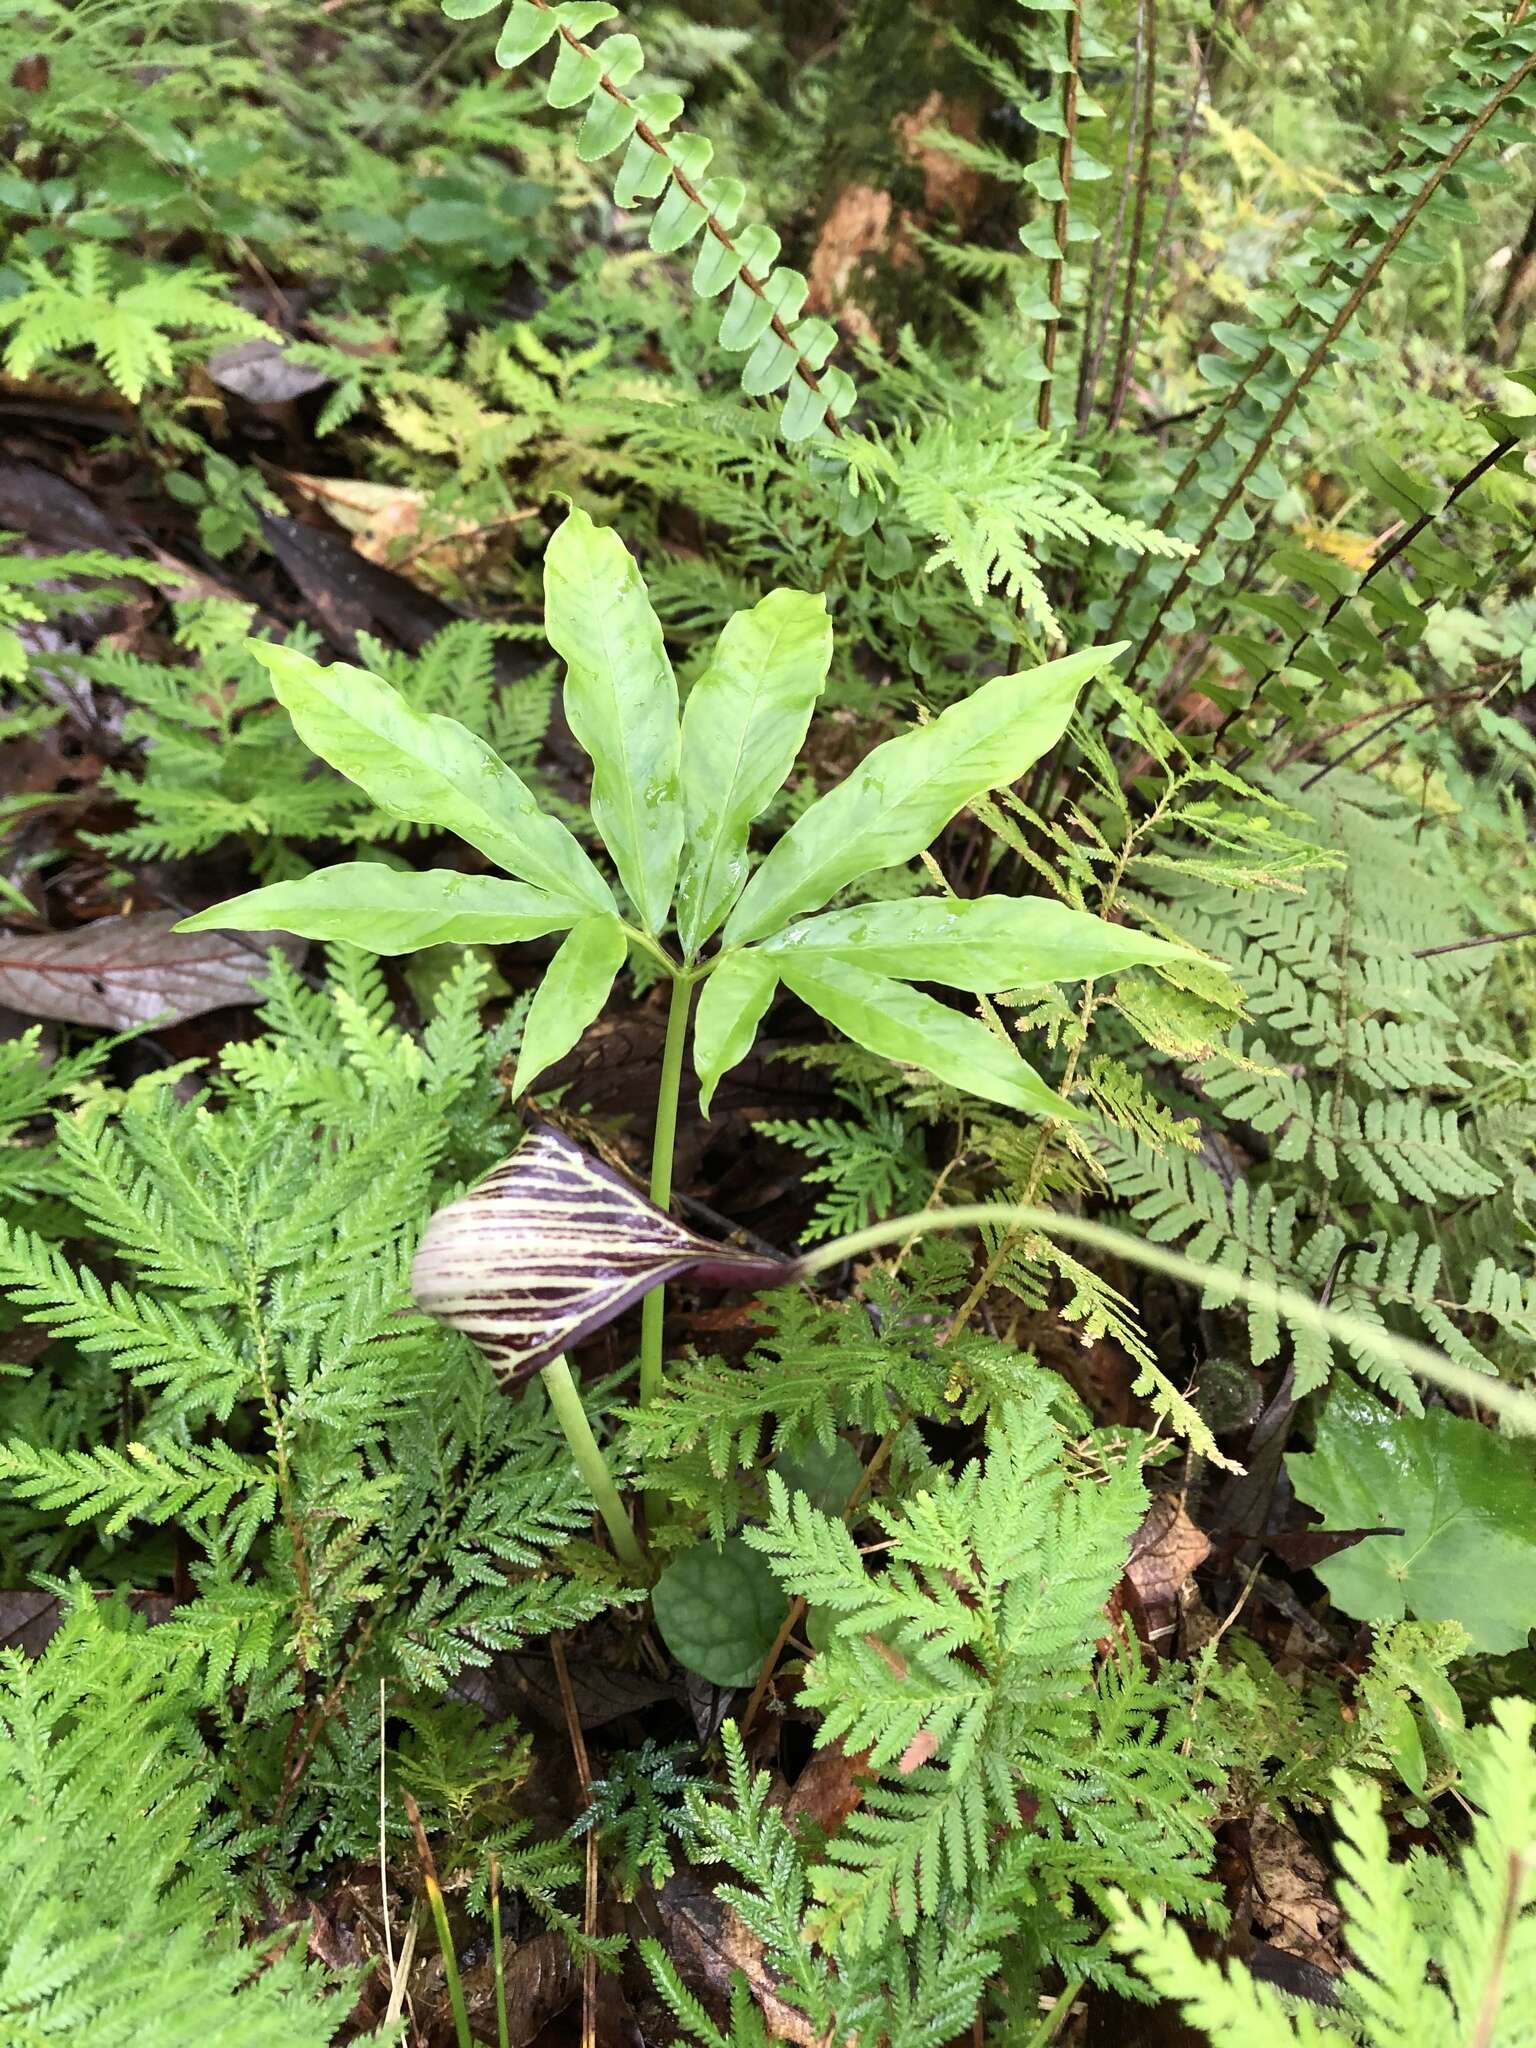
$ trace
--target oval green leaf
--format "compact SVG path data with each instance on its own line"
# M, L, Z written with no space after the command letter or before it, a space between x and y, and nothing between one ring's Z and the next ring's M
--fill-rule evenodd
M540 1075L570 1052L603 1008L627 952L627 938L621 920L612 915L585 919L571 929L542 978L527 1015L512 1092L519 1096L534 1085Z
M726 953L704 984L694 1022L693 1057L700 1084L700 1111L707 1117L718 1080L747 1055L777 985L777 970L761 952Z
M1082 685L1109 664L1121 650L1122 644L1078 652L1030 672L995 679L924 727L882 744L796 821L753 875L725 926L726 943L742 943L776 932L795 914L818 909L842 888L867 873L911 860L975 795L1016 781L1062 735Z
M796 955L777 962L784 983L848 1038L888 1059L920 1068L969 1093L1037 1115L1073 1118L1080 1114L1053 1090L986 1025L905 984L833 958Z
M304 743L394 816L452 832L512 874L580 907L611 912L616 908L611 890L566 826L541 810L531 791L486 742L451 717L417 712L394 688L371 672L344 664L321 665L294 649L253 641L250 651L270 673L274 689Z
M681 723L681 777L686 823L685 851L678 900L678 934L690 957L720 924L746 880L748 832L792 769L827 677L832 651L832 631L823 596L780 588L726 622L709 665L690 692Z
M574 508L548 543L544 568L547 638L568 667L563 703L572 732L593 761L592 816L646 929L658 932L670 908L683 839L683 811L679 786L678 691L657 620L636 565L616 533L596 526L587 514Z
M964 900L932 897L860 905L796 923L762 943L764 958L830 959L903 981L930 982L978 994L1097 977L1131 967L1200 957L1188 949L1047 899L997 897Z
M441 943L515 943L568 927L576 913L571 904L526 884L444 871L419 872L395 869L379 863L358 862L333 865L300 878L260 888L181 921L175 930L281 930L315 940L353 943L385 956L414 952Z
M766 1559L733 1535L721 1545L701 1544L677 1557L661 1574L652 1593L656 1624L670 1652L685 1668L721 1687L739 1687L753 1683L784 1619L789 1604Z

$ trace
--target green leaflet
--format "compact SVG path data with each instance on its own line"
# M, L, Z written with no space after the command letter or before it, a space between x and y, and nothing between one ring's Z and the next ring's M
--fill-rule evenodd
M573 927L543 975L528 1012L512 1092L517 1096L530 1089L541 1075L574 1047L590 1023L599 1015L627 953L627 939L623 925L615 915L588 918Z
M1082 685L1108 665L1122 649L1120 645L1081 651L1027 673L994 679L928 725L882 744L795 822L756 871L724 928L727 944L744 943L776 931L797 913L816 909L859 876L913 859L970 799L988 789L1013 783L1062 735Z
M181 921L175 930L284 930L309 939L351 942L386 956L407 953L445 942L464 944L522 942L568 926L579 912L570 904L526 884L441 870L422 872L399 870L376 862L339 863L297 879L259 888Z
M805 959L798 955L778 963L783 981L847 1037L884 1057L920 1068L972 1094L1034 1114L1069 1118L1080 1114L1051 1089L987 1026L902 983L833 958Z
M769 959L830 959L899 980L933 982L976 994L1100 976L1135 965L1199 957L1190 950L1047 899L990 897L962 900L932 897L856 906L791 925L764 942L761 951Z
M777 986L777 971L764 955L755 951L726 954L704 984L693 1024L693 1052L695 1068L700 1082L700 1110L707 1117L715 1088L723 1074L746 1057Z
M598 870L566 827L540 809L530 790L485 742L454 719L417 712L391 686L369 671L339 663L323 667L294 649L252 641L251 652L271 674L274 690L304 743L396 816L453 832L510 873L570 902L574 916L581 908L613 911L613 896Z
M593 761L592 816L646 929L657 932L668 916L682 846L683 810L678 782L679 736L677 689L659 625L636 566L617 534L574 507L548 544L545 557L546 632L550 643L567 663L564 705L573 733Z
M1404 1534L1372 1536L1314 1567L1344 1613L1377 1623L1412 1616L1461 1622L1476 1649L1496 1653L1522 1648L1536 1619L1536 1458L1529 1443L1497 1435L1485 1425L1434 1408L1418 1416L1396 1414L1371 1395L1337 1380L1319 1416L1313 1453L1289 1455L1287 1465L1298 1496L1321 1512L1325 1527L1400 1527Z
M746 878L748 830L792 769L826 678L832 651L832 633L823 596L776 589L749 611L735 614L723 628L710 664L691 690L682 718L681 779L686 822L686 840L678 903L678 931L685 952L691 956L719 925Z

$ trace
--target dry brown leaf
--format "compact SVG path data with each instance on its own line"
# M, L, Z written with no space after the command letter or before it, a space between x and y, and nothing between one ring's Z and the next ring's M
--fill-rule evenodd
M256 1000L255 982L265 974L268 950L275 946L293 962L303 957L305 942L280 933L177 933L172 929L181 913L172 911L99 919L70 931L0 937L0 1002L28 1016L121 1030L159 1021L177 1021Z
M802 1818L810 1820L823 1834L831 1837L862 1803L865 1791L872 1778L867 1749L849 1754L839 1742L817 1750L796 1781L782 1809L790 1826Z
M375 483L360 479L319 477L298 472L286 472L287 478L306 499L323 505L337 523L355 538L358 553L375 562L387 562L395 543L416 536L427 499L426 492L404 486Z
M214 384L255 405L282 404L334 382L329 373L294 360L280 342L259 337L214 353L205 366Z
M503 1969L509 2029L509 2048L529 2048L548 2022L579 1996L580 1974L563 1934L546 1930L506 1952ZM491 2040L495 2033L495 1981L493 1965L488 1962L463 1973L463 1991L472 2029L480 2040ZM441 2016L446 2022L450 2016L446 2009Z
M898 1769L902 1775L909 1775L934 1758L938 1749L937 1739L930 1729L921 1729L909 1742L898 1761Z
M1210 1541L1188 1516L1177 1496L1170 1493L1155 1498L1137 1531L1125 1572L1147 1609L1172 1606L1189 1575L1210 1555Z
M331 478L290 471L283 473L301 495L322 506L354 539L357 552L368 560L410 573L418 556L461 566L483 550L489 532L535 517L536 507L509 508L490 525L466 519L424 540L418 539L429 494L406 486L375 483L363 479ZM417 542L402 553L400 542Z
M762 1944L695 1873L679 1873L667 1881L658 1899L670 1954L691 1988L723 2017L734 1974L739 1971L745 1978L772 2040L795 2044L795 2048L825 2048L825 2037L817 2033L805 2017L781 2000L764 1966Z
M1335 1973L1341 1966L1336 1942L1341 1913L1331 1891L1329 1871L1297 1832L1261 1809L1251 1823L1249 1841L1254 1892L1253 1917L1275 1947Z

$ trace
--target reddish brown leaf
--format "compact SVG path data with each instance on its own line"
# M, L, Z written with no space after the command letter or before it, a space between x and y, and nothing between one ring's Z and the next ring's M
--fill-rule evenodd
M178 933L172 930L180 913L171 911L119 918L103 918L69 931L0 937L0 1002L28 1016L121 1030L158 1021L176 1021L256 999L254 984L265 972L268 950L275 945L293 961L303 956L304 942L282 933Z
M937 1737L927 1728L918 1731L906 1747L898 1761L898 1769L902 1775L909 1775L934 1758L938 1749Z
M1370 1537L1379 1536L1402 1536L1403 1529L1382 1526L1337 1530L1312 1527L1279 1532L1266 1538L1267 1548L1293 1569L1308 1569Z
M1147 1609L1172 1606L1189 1575L1210 1555L1211 1545L1207 1536L1191 1520L1174 1494L1163 1494L1153 1501L1135 1536L1125 1572Z
M875 1774L869 1770L869 1750L848 1753L839 1742L817 1750L796 1781L784 1808L785 1819L792 1825L796 1820L807 1819L826 1836L834 1835L849 1815L862 1804L864 1793Z

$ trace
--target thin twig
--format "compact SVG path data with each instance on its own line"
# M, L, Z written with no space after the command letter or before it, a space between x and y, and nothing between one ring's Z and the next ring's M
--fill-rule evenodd
M1143 101L1138 168L1115 366L1107 424L1112 432L1122 415L1133 369L1132 326L1138 273L1142 254L1147 199L1150 186L1157 75L1157 29L1156 0L1142 0L1145 25L1145 48L1142 85Z
M1536 926L1529 926L1415 950L1410 957L1425 958L1448 954L1490 945L1507 943L1536 936Z
M1111 317L1135 160L1141 110L1140 82L1144 48L1139 17L1133 48L1133 63L1126 135L1113 235L1103 272L1102 297L1097 296L1097 270L1090 280L1089 301L1097 300L1097 315L1091 355L1086 348L1087 314L1085 309L1085 350L1080 366L1077 397L1077 424L1080 433L1085 430L1091 415ZM1095 256L1099 254L1100 244L1095 244Z
M597 1960L595 1946L598 1892L597 1832L596 1826L586 1829L583 1932L588 1941L582 1964L582 2048L596 2048L596 1990ZM584 1807L590 1806L592 1781L589 1760L561 1638L552 1634L550 1648Z
M1281 657L1255 685L1250 702L1256 702L1270 682L1294 661L1296 655L1304 645L1329 629L1346 605L1362 595L1372 581L1398 558L1431 526L1447 516L1466 492L1519 444L1513 436L1499 440L1459 477L1440 503L1401 528L1373 559L1353 588L1338 592L1320 617L1311 618L1293 637ZM1268 746L1289 719L1282 717L1263 743Z
M1467 2048L1490 2048L1503 1997L1503 1987L1509 1947L1515 1923L1519 1914L1527 1860L1519 1851L1512 1850L1508 1853L1503 1901L1486 1986L1474 2030Z
M386 1825L387 1801L386 1784L385 1719L385 1679L381 1676L379 1682L379 1781L378 1796L379 1818L379 1858L381 1905L386 1950L392 1985L395 1977L395 1958L392 1933L387 1866Z
M1225 0L1213 0L1212 18L1205 42L1199 45L1195 77L1177 151L1168 180L1162 215L1145 270L1144 282L1134 321L1129 352L1129 360L1134 365L1150 310L1153 293L1168 240L1184 172L1190 155L1201 102L1206 88L1211 58Z
M743 1740L749 1734L769 1688L779 1660L806 1613L807 1602L804 1596L796 1596L764 1660L752 1693L740 1718L739 1727ZM887 1461L900 1434L910 1419L910 1411L903 1410L891 1428L884 1434L841 1510L841 1518L846 1521L853 1515Z
M1235 404L1251 385L1269 367L1277 352L1273 341L1266 341L1258 356L1247 365L1246 375L1229 386L1214 409L1207 429L1191 451L1153 524L1156 531L1164 530L1173 517L1207 453L1224 432ZM1323 290L1334 280L1343 258L1351 254L1374 225L1370 216L1363 216L1344 238L1339 250L1325 261L1313 282L1313 290ZM1132 598L1152 558L1144 553L1132 564L1122 584L1106 637L1112 638L1119 634ZM1290 307L1275 333L1288 334L1297 324L1305 308L1296 300ZM1404 165L1403 150L1395 149L1377 174L1377 180ZM1442 160L1433 160L1441 165L1415 199L1418 204L1445 169ZM1431 152L1426 147L1409 167L1416 169L1432 164ZM1502 92L1504 96L1523 80L1523 73ZM1479 117L1480 123L1490 117L1499 100Z

